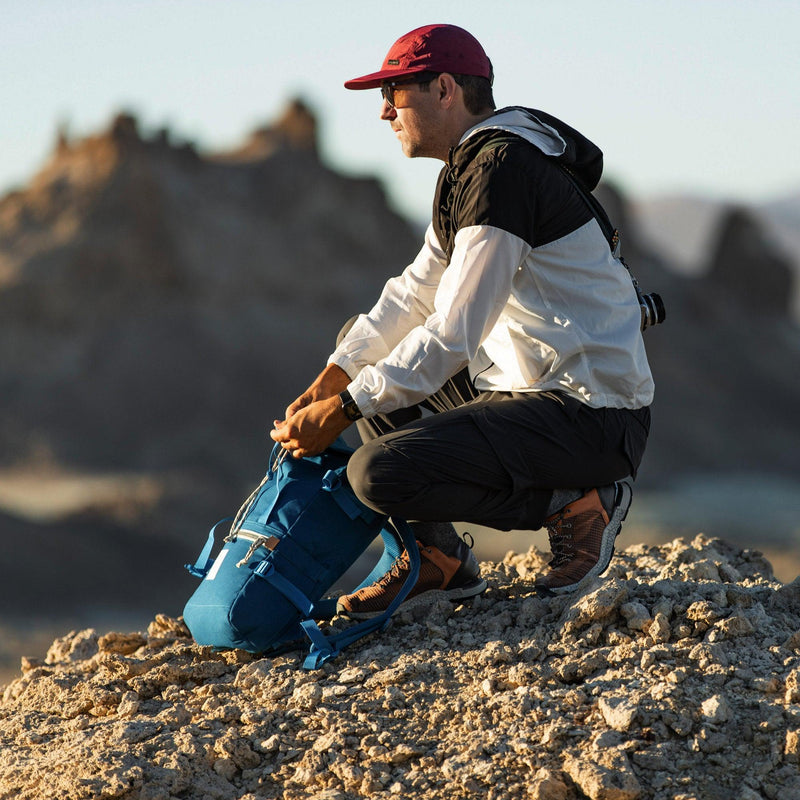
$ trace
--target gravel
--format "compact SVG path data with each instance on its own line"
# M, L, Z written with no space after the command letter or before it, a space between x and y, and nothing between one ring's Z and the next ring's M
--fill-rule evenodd
M194 645L182 621L159 614L144 632L73 631L54 642L44 660L23 659L21 676L6 687L0 705L0 800L217 800L395 798L533 798L537 800L756 800L800 797L800 580L781 585L763 555L702 536L658 546L633 546L617 555L605 577L566 597L538 597L531 577L545 569L545 557L535 549L482 565L490 589L464 606L441 601L397 616L387 630L364 639L318 671L303 671L300 653L264 658L237 651L217 652Z

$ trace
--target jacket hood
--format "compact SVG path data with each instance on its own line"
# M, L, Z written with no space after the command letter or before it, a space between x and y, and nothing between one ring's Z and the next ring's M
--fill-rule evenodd
M492 130L502 131L521 137L536 147L544 154L555 159L570 170L590 192L599 182L603 167L603 155L601 150L592 142L576 130L551 115L541 111L517 106L497 110L493 115L467 131L462 138L460 146L477 134Z

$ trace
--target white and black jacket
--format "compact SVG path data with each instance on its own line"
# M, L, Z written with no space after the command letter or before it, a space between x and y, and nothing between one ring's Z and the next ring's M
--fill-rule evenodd
M432 221L419 254L400 276L389 280L373 310L359 318L328 361L339 365L353 379L348 388L365 417L413 405L432 394L466 365L477 389L528 392L562 390L593 407L640 408L651 403L654 389L640 330L640 308L628 271L612 254L597 220L557 162L564 163L589 191L595 187L602 171L602 152L578 132L545 113L515 107L502 110L466 132L439 176Z

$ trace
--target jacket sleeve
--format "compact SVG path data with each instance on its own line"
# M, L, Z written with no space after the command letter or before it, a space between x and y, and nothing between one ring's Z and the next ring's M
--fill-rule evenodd
M357 375L348 388L365 418L415 404L434 393L449 379L473 359L481 343L497 321L510 295L513 277L530 250L530 246L517 236L492 226L477 225L460 229L456 236L453 255L447 268L437 257L438 268L429 270L417 288L423 286L425 301L408 305L408 311L388 301L403 294L396 288L386 294L363 322L359 319L357 337L353 337L353 329L342 344L350 346L359 342L363 336L381 337L378 345L363 344L358 353L359 359L335 360L349 375ZM393 321L405 317L392 328L392 335L402 334L396 341L387 339L383 330L388 321ZM373 361L363 359L365 353L380 355ZM436 273L438 286L430 283ZM360 368L357 372L351 371L354 364Z
M386 284L378 301L368 314L361 314L337 348L328 359L328 364L335 363L352 377L358 374L363 367L373 365L387 356L413 328L424 323L433 310L436 291L448 262L431 225L426 232L423 246L416 258L400 275L389 280Z

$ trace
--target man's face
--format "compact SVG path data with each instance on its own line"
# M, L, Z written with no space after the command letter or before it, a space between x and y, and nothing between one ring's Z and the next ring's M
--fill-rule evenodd
M447 144L442 152L442 120L435 81L422 86L417 83L402 84L395 87L393 93L394 105L383 99L380 118L388 121L400 142L404 154L409 158L422 157L446 158L448 150Z

